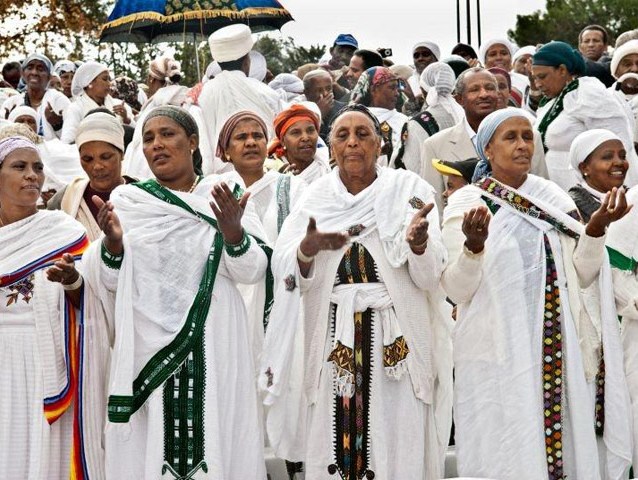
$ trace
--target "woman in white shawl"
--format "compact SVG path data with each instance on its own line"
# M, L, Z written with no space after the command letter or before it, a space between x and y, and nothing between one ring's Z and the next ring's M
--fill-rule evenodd
M89 111L102 107L106 108L119 116L124 125L136 126L131 109L124 101L117 101L110 96L111 85L111 77L107 66L94 61L90 61L83 64L75 73L72 83L72 92L74 100L64 112L64 123L60 140L64 143L74 143L78 125Z
M428 138L439 131L457 125L464 117L464 111L452 95L456 79L454 72L450 66L442 62L434 62L426 67L420 75L420 87L425 98L425 102L421 111L409 119L402 128L401 137L401 145L393 162L396 168L405 168L416 173L421 170L421 153L423 142Z
M114 316L115 339L109 385L108 421L105 433L106 469L107 477L155 480L159 478L195 478L262 479L266 475L254 377L245 308L235 283L255 283L264 277L268 260L257 237L263 238L257 217L247 206L249 194L241 195L241 189L231 183L215 184L215 178L203 179L194 172L193 153L198 148L196 121L183 109L176 107L159 107L147 116L143 128L144 152L156 179L116 188L109 202L102 204L97 220L106 235L102 242L94 242L87 256L92 272L98 271L105 289L116 293Z
M85 295L91 289L84 288L82 278L72 264L81 258L88 244L85 229L65 213L38 210L36 206L44 180L44 168L35 145L23 137L10 137L0 141L0 334L0 401L3 407L0 413L0 470L4 478L37 479L104 478L100 453L100 381L86 376L87 370L93 368L93 354L84 359L84 352L94 339L91 326L87 332L84 322L91 324L97 320Z
M455 396L455 434L459 474L504 480L619 479L625 478L629 469L631 441L628 422L628 392L622 369L622 356L615 307L610 300L611 278L604 248L605 228L628 211L623 191L613 189L585 227L577 221L574 202L555 184L529 173L534 144L534 132L525 112L519 109L498 110L484 119L477 134L477 148L487 175L450 196L443 223L443 236L450 262L441 279L449 298L457 304L457 320L454 332ZM598 312L585 311L580 290L593 288L598 295ZM599 460L594 426L599 417L604 423L605 456ZM594 392L602 348L605 368L604 392Z
M415 174L375 166L381 147L381 131L376 117L360 104L346 108L334 121L329 144L338 168L310 185L282 228L274 254L275 302L262 356L259 384L266 393L265 403L270 406L267 423L269 438L278 457L305 462L306 478L318 479L357 478L411 479L442 479L444 454L449 439L451 396L451 369L448 330L449 312L440 311L444 297L437 287L445 261L432 188ZM303 344L295 345L299 327L304 330ZM299 380L290 371L300 365L303 379Z
M295 175L309 185L331 171L327 155L318 154L318 142L323 141L319 139L320 118L317 113L306 107L307 101L294 105L278 114L274 121L274 128L276 137L269 146L268 152L271 157L267 169L275 169L281 172ZM326 150L323 144L321 149Z

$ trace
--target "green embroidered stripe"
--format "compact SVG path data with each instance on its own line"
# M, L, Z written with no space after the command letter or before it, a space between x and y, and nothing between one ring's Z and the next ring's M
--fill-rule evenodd
M116 270L120 270L123 259L123 255L116 255L109 252L103 241L101 244L101 256L102 260L107 267Z
M635 271L638 263L635 259L627 257L607 245L607 249L609 256L611 266L620 270L627 271Z
M127 423L133 411L133 396L127 396L111 395L108 400L108 411L109 421L116 423Z
M545 152L549 151L546 145L546 133L549 126L560 114L564 108L564 97L570 92L577 89L579 85L578 79L575 79L563 88L563 89L550 109L541 121L538 127L538 131L540 132L543 145ZM539 106L542 107L550 100L545 97L543 97Z
M250 247L251 243L250 238L244 231L242 238L239 244L233 245L225 243L224 244L225 249L228 255L234 258L239 257L243 255L247 252Z

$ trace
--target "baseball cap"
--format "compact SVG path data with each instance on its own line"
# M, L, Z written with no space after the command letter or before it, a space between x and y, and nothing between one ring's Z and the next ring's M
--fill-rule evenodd
M345 46L349 46L358 49L358 43L354 36L350 34L339 34L335 40L333 45Z
M476 166L479 161L479 158L470 158L460 162L449 161L433 158L432 160L432 164L437 171L443 175L450 176L450 175L455 176L463 177L468 184L472 184L472 177Z

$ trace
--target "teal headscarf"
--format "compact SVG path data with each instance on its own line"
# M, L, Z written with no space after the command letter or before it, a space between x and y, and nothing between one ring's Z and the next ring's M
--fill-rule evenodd
M532 59L533 65L557 67L564 64L570 74L580 76L586 74L586 64L580 52L567 43L560 41L552 41L542 46L533 56Z

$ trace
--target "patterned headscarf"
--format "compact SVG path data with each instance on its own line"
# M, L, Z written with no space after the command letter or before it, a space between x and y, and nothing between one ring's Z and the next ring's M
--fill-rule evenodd
M153 108L145 118L142 127L142 132L149 120L156 117L167 117L174 121L181 126L189 137L194 134L198 136L199 140L199 132L197 124L192 115L186 110L180 107L169 105ZM202 175L202 158L199 145L193 153L193 162L196 174Z
M352 92L352 103L361 104L369 107L372 99L371 96L371 88L394 80L398 80L397 76L391 72L389 68L385 67L371 67L362 73Z
M265 122L260 116L253 112L245 110L232 114L224 123L218 138L216 156L225 161L227 160L226 156L226 152L229 146L232 135L239 122L246 120L253 120L257 122L263 131L265 138L268 138L267 128Z
M182 77L184 75L181 71L180 63L170 57L165 56L161 56L151 61L149 68L149 75L152 77L168 84L172 84L170 79L176 76Z
M268 152L269 156L274 154L281 158L285 154L282 140L288 130L295 124L300 121L305 120L311 121L318 132L320 128L320 122L318 116L313 112L304 106L299 104L295 104L283 111L276 116L274 120L274 125L276 138L269 147Z
M119 76L114 81L112 87L112 97L123 100L134 109L138 111L141 109L141 105L138 99L139 91L139 87L136 81L126 76Z
M21 136L13 136L4 139L0 141L0 166L9 154L18 149L30 149L38 152L36 145L32 142L26 138Z

